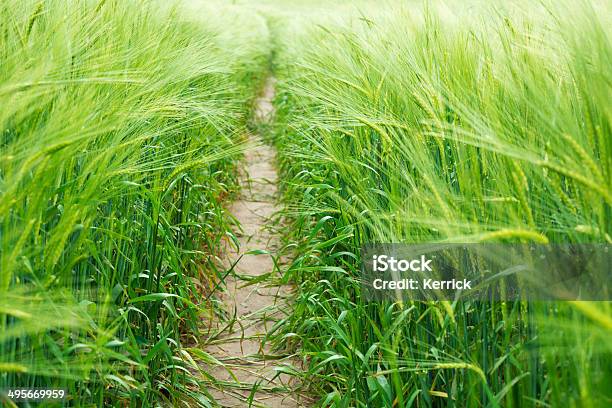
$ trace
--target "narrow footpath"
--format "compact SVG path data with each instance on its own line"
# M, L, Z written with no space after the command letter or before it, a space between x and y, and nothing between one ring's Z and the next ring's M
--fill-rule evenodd
M271 255L263 253L257 254L245 254L252 251L262 250L274 255L278 250L280 240L270 219L276 211L277 175L275 167L275 150L263 142L261 135L253 134L249 136L249 148L245 154L245 168L241 176L242 192L230 209L241 225L242 233L237 235L240 245L239 251L228 246L226 255L227 261L233 263L240 258L234 270L235 274L226 279L227 291L222 298L231 323L225 330L205 347L205 351L225 365L212 368L211 375L215 378L216 387L209 390L222 407L305 407L304 398L300 399L295 391L295 379L285 374L279 375L278 368L299 367L295 358L275 355L266 340L266 335L272 327L291 307L286 300L291 291L290 286L273 283L278 274ZM273 120L274 79L270 77L256 103L255 120L261 125ZM221 328L229 322L219 322Z

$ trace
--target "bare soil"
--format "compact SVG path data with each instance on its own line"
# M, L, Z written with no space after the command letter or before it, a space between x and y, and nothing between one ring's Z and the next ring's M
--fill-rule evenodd
M227 262L233 263L240 258L234 270L235 274L226 279L227 291L222 297L228 316L236 318L223 333L205 346L205 351L225 364L206 369L215 379L216 387L210 391L220 405L224 407L246 407L250 405L262 407L306 407L306 399L299 395L295 378L278 372L279 367L294 367L298 369L300 365L296 357L274 354L266 337L274 323L292 309L287 300L292 290L291 286L274 284L278 275L271 255L276 254L280 243L277 233L271 222L271 218L278 210L276 205L277 183L276 158L274 149L263 142L260 134L253 134L249 136L249 148L245 154L245 168L241 177L242 193L229 209L241 225L242 233L238 235L240 249L228 246L226 253ZM255 117L257 122L266 123L273 120L274 79L270 78L256 104ZM271 254L245 254L255 250L264 250ZM252 279L271 274L257 283L252 283ZM218 322L220 328L228 322Z

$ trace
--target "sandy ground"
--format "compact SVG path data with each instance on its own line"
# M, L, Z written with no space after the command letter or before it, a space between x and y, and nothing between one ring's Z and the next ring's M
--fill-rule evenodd
M210 389L212 394L222 407L249 407L249 397L253 398L253 406L272 407L306 407L304 398L299 399L295 391L296 380L285 374L279 376L276 368L291 365L299 368L299 362L294 358L274 354L265 340L266 334L277 320L288 312L291 307L285 299L293 289L289 286L276 286L266 279L259 283L246 286L250 278L274 272L274 264L270 254L243 255L235 269L237 277L227 277L227 292L222 297L229 316L236 316L236 322L218 338L205 347L205 351L224 363L225 367L214 367L208 370L218 382L222 382L220 389ZM248 251L265 250L273 254L278 250L279 239L269 220L276 211L277 173L275 167L275 150L263 142L260 135L252 134L249 141L252 146L245 154L246 166L241 179L242 194L231 206L230 211L242 225L242 233L238 236L241 249L230 248L227 255L228 261L233 262ZM274 113L272 101L274 94L274 79L269 79L256 105L256 120L262 123L272 120ZM254 385L258 390L252 392Z

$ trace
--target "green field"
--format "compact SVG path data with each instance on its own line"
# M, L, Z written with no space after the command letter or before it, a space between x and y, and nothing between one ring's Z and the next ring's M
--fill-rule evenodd
M259 132L278 152L283 247L274 255L288 258L281 280L295 285L293 310L268 333L275 348L297 355L303 364L289 372L304 384L299 391L324 407L603 407L612 405L612 306L610 302L533 302L513 301L367 302L360 294L360 247L371 242L424 243L612 243L612 13L608 1L512 1L495 6L483 1L384 2L184 1L171 6L161 1L79 0L0 0L0 391L13 388L65 388L71 397L63 406L214 406L207 369L211 357L196 346L202 320L225 316L219 297L227 271L220 264L224 245L234 240L239 227L227 207L239 192L239 170L250 132ZM253 103L267 77L276 77L275 118L265 125L253 121ZM0 405L16 406L0 395Z

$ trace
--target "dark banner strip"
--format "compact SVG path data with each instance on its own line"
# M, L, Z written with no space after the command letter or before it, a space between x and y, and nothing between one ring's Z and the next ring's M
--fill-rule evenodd
M604 301L612 300L609 288L612 255L611 244L391 244L372 244L362 247L362 292L367 301L450 300L463 299L486 300L525 300L534 301L567 300Z

